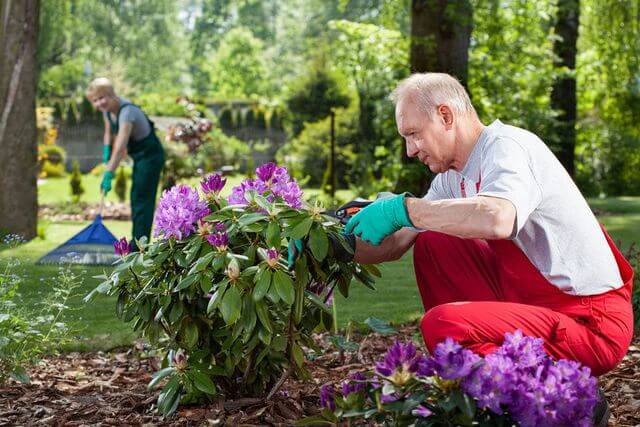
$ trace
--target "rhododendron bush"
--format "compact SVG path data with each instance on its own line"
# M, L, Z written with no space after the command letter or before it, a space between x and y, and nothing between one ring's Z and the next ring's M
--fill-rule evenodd
M154 238L151 243L141 242L139 253L131 253L126 241L117 242L116 250L123 258L90 296L98 292L117 296L116 310L119 317L129 322L165 354L163 369L156 373L150 385L163 385L157 408L164 414L173 413L180 402L196 402L221 394L227 397L272 395L288 375L306 376L303 347L314 348L311 332L332 325L331 311L325 304L336 287L346 297L353 277L371 288L373 282L371 274L380 274L374 267L336 259L336 251L353 251L346 242L339 222L323 214L320 207L307 205L295 180L291 179L285 169L270 163L257 168L255 179L247 179L233 189L228 200L219 195L226 181L218 174L205 177L199 190L185 185L178 185L163 193L155 214ZM291 269L287 264L287 244L290 239L302 240L303 248Z

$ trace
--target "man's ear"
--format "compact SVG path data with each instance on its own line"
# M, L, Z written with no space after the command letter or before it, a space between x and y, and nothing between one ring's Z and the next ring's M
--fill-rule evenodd
M454 116L452 109L446 104L442 104L437 107L437 109L443 124L447 130L453 128Z

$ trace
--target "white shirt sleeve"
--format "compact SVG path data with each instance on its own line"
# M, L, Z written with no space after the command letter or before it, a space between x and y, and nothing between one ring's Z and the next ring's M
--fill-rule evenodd
M427 193L423 198L424 199L431 201L446 199L451 197L445 190L443 183L443 178L445 174L440 173L435 176L430 185L430 187Z
M502 198L511 201L516 210L516 225L514 234L511 238L515 237L522 228L531 214L542 201L542 192L533 174L526 150L515 139L499 138L486 146L482 156L481 169L481 183L478 195Z

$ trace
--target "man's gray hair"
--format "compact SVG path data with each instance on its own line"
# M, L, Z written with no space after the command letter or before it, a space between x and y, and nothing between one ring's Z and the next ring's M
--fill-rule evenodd
M464 115L477 115L477 114L465 89L459 81L451 75L443 73L416 73L401 81L391 94L391 99L396 105L407 97L411 97L417 107L431 118L435 115L437 107L443 104L448 104L456 113Z

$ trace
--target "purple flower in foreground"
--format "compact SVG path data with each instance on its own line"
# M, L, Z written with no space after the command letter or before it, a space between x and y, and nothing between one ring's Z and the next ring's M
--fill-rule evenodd
M179 240L188 236L196 229L196 225L198 221L209 214L210 212L205 201L200 200L198 193L195 189L184 185L178 185L164 191L158 205L155 215L155 236L163 235L166 238L174 237Z
M113 247L114 245L115 254L120 256L124 256L130 253L131 251L131 245L124 236L121 239L115 242L114 241Z
M522 331L518 329L512 333L505 333L505 339L502 345L496 353L503 355L512 359L519 368L529 368L536 369L544 359L548 357L544 349L542 339L523 335Z
M352 375L347 380L343 382L341 386L342 395L345 399L346 397L353 393L357 393L366 389L366 377L361 373L356 373Z
M256 170L256 174L259 179L264 182L265 182L269 181L272 177L277 168L275 163L271 162L264 164L257 168Z
M250 191L254 191L258 194L262 195L268 190L268 186L262 181L258 179L246 179L240 183L242 184L232 188L231 194L228 198L228 203L234 205L247 205L248 201L246 197L246 193Z
M396 385L403 385L412 378L413 374L418 373L421 365L425 363L425 356L417 355L415 346L411 343L403 344L397 340L391 347L385 355L383 361L376 363L376 372L381 375L387 378Z
M413 410L412 411L412 415L425 418L430 416L434 414L431 411L425 407L421 405L418 406L418 407Z
M267 256L266 261L270 268L275 268L278 262L279 258L279 252L273 247L266 250Z
M214 247L220 251L226 250L228 246L228 236L226 232L221 232L217 233L210 234L206 236L207 241Z
M322 407L334 411L336 407L335 408L334 393L335 393L333 385L329 384L324 384L326 385L321 386L320 393L320 403Z
M205 176L201 182L201 187L202 191L206 194L218 194L222 189L226 183L226 179L223 179L221 174L217 173Z
M436 374L445 379L453 380L465 377L471 372L475 364L481 360L480 357L469 350L465 349L460 345L450 338L446 338L445 340L437 345L434 351L433 357L434 367Z

